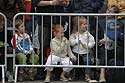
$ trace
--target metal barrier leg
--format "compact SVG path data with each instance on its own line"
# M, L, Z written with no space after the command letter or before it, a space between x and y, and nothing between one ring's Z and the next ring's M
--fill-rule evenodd
M5 77L4 66L2 66L2 83L5 83Z
M17 81L18 70L18 66L16 66L15 73L15 78L14 82L16 83Z

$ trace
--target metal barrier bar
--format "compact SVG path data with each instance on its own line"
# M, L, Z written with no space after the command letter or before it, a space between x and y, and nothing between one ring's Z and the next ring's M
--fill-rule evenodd
M107 53L107 49L105 49L105 65L103 66L98 65L97 62L98 64L97 58L98 60L98 36L99 34L97 32L99 31L98 28L99 28L98 24L99 16L106 16L106 21L107 19L107 16L124 16L124 14L91 14L75 13L19 13L15 15L13 21L13 32L15 35L15 20L17 16L22 15L33 15L33 17L36 16L42 16L42 21L41 25L42 23L41 29L42 27L42 31L41 33L42 37L40 41L41 41L42 46L41 47L42 55L41 57L42 61L41 63L43 64L39 65L15 65L16 68L15 73L15 83L17 80L17 75L18 67L66 67L73 68L71 67L76 68L125 68L124 64L123 66L117 66L116 63L116 42L117 44L116 37L116 28L115 31L115 49L114 53L115 65L113 66L108 66L107 58L108 60ZM96 64L94 65L89 65L88 59L89 57L88 58L88 53L87 54L87 65L79 65L79 52L78 54L78 65L67 65L69 66L65 65L44 65L43 62L43 35L46 35L44 34L43 33L43 23L44 19L43 21L43 16L49 16L51 17L50 21L51 19L51 41L52 39L52 25L53 21L52 23L53 16L59 16L61 18L62 18L61 16L69 16L69 24L72 24L71 23L70 19L71 21L71 16L78 16L78 24L80 24L79 21L79 17L82 16L87 16L87 21L88 19L87 23L89 26L89 21L91 16L96 16L96 27L95 25L96 29L96 37L95 42L96 40L96 55L95 53L96 60ZM107 21L106 22L106 35L107 33ZM115 29L116 27L116 17L115 19ZM78 33L79 31L80 25L78 25ZM87 25L87 31L89 31L89 27ZM70 35L70 29L69 31L69 37ZM69 25L69 30L70 28L71 25ZM60 26L61 24L61 19L60 21ZM51 59L51 64L52 62L52 57ZM87 51L88 51L88 47L87 49ZM34 28L33 26L33 28L34 31ZM79 35L78 38L79 40ZM88 46L88 44L86 45ZM79 51L79 47L78 50ZM34 23L33 25L34 26ZM106 39L107 41L107 38ZM34 43L34 40L33 41ZM61 45L60 46L61 48ZM15 54L15 51L14 52ZM33 32L35 31L32 32L35 33Z
M5 70L4 72L5 68L4 70L5 65L2 65L2 83L5 83Z
M121 14L113 14L103 13L99 14L101 13L96 14L88 13L18 13L14 16L13 23L15 19L18 15L36 15L49 16L124 16L124 14L119 13Z
M15 65L15 67L66 67L73 68L71 67L76 68L125 68L125 66L95 66L87 65L89 66L85 65L67 65L69 66L65 65Z
M7 20L6 16L2 13L0 13L0 14L3 18L5 31L5 42L4 53L5 57L4 62L6 62L2 65L0 65L1 68L2 66L2 82L5 83L5 78L4 73L5 75L5 71L7 68L7 56L6 58L7 52ZM4 30L4 29L3 28L3 30Z

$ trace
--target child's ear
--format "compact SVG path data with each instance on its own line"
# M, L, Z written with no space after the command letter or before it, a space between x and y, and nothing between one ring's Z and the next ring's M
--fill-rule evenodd
M56 32L54 32L53 35L56 36Z

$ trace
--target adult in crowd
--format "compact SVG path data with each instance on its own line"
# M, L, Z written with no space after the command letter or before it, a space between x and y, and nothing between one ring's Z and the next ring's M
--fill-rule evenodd
M1 65L5 64L5 45L7 45L7 52L9 54L12 53L12 46L11 46L11 42L10 41L12 36L11 34L10 31L7 31L8 34L7 34L8 39L7 39L7 44L5 44L5 23L4 23L4 19L2 15L0 15L0 63ZM3 73L0 67L0 80L2 80L2 74ZM13 66L11 65L11 66ZM11 63L12 64L12 63Z
M13 22L13 18L16 13L18 13L18 11L16 9L16 5L20 6L19 7L20 12L25 12L25 8L24 4L22 0L0 0L0 12L4 13L7 18L8 23L7 21L7 27L12 27L13 25L12 26ZM10 57L8 58L7 59L7 72L8 70L7 74L8 80L11 80L9 81L13 80L12 77L14 77L10 74L12 73L13 74L13 65L12 65L13 63L12 59L14 59Z
M4 13L6 15L8 22L8 26L10 27L11 26L12 28L12 23L14 15L19 12L16 10L16 5L20 6L19 7L20 12L25 12L25 8L24 4L22 0L0 0L0 12Z

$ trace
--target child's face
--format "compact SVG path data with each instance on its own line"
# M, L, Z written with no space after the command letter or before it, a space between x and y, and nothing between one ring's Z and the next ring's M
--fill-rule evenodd
M87 22L86 19L83 19L83 21L81 25L80 26L80 31L86 31L87 26Z
M23 22L18 28L18 29L20 33L24 33L25 29L24 24L23 26Z
M55 37L59 39L64 37L64 29L65 28L61 27L58 29L58 33L57 31Z

